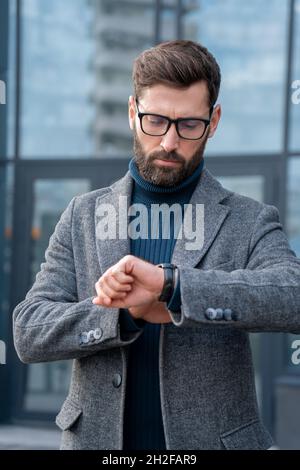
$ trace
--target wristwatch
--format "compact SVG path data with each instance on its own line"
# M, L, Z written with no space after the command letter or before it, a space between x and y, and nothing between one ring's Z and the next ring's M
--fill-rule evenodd
M173 264L169 263L163 263L156 265L159 267L163 269L164 271L164 284L162 290L162 291L158 300L162 302L168 302L171 298L174 291L175 283L175 273L177 270L177 266Z

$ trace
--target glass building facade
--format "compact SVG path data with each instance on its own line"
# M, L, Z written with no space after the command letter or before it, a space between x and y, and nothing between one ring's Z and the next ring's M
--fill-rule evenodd
M42 262L49 239L62 212L73 196L107 185L124 174L132 153L132 141L127 114L128 97L132 93L131 72L134 58L143 50L165 40L180 38L196 40L204 44L216 57L222 69L222 86L219 101L222 105L223 115L217 134L208 144L206 165L227 188L278 207L293 249L300 255L300 106L295 102L295 85L300 78L300 0L277 0L242 2L234 0L50 0L0 0L0 80L6 84L6 104L0 104L0 337L7 345L7 365L0 367L0 402L5 404L0 410L0 422L52 422L68 390L71 363L63 361L57 363L25 365L20 363L13 348L11 328L11 316L14 306L23 298L33 282ZM282 447L300 448L300 430L295 436L294 425L300 418L300 412L291 412L286 403L294 407L296 400L300 401L300 366L293 365L291 344L298 336L279 334L251 334L256 374L257 391L264 421Z

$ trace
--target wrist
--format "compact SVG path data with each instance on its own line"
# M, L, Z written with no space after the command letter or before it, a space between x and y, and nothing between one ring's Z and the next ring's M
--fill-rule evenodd
M145 315L147 314L149 309L149 305L142 305L144 306L130 307L129 306L128 310L131 316L136 320L143 320Z
M133 318L136 319L142 318L142 316L141 307L128 307L128 311Z

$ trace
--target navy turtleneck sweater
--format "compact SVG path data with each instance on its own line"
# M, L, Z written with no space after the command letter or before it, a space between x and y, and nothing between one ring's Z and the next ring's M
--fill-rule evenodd
M154 324L139 320L135 321L127 309L121 309L120 318L121 334L125 335L129 331L136 331L143 329L142 333L136 341L129 346L129 360L127 378L123 436L123 450L162 450L166 449L161 410L159 379L159 348L160 324ZM147 207L147 220L142 225L148 224L148 238L130 239L130 246L131 254L144 259L154 264L171 262L172 255L176 240L174 233L174 217L171 217L170 232L170 237L166 238L163 234L162 217L159 218L159 227L151 226L151 204L180 204L183 216L184 204L188 203L200 177L204 164L203 159L193 174L178 185L171 188L155 185L143 179L140 174L133 157L129 163L129 169L133 182L133 186L130 205L138 203ZM181 304L179 282L167 307L172 311L179 311ZM138 227L139 232L143 227Z

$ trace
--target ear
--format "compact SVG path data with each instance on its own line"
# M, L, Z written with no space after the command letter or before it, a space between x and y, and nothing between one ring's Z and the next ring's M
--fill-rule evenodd
M133 130L134 128L134 123L136 114L135 97L131 95L129 96L128 105L128 116L130 129Z
M209 133L208 138L212 138L214 135L217 129L219 122L221 118L222 111L221 109L221 105L218 105L214 108L213 113L211 118L211 122L209 128Z

